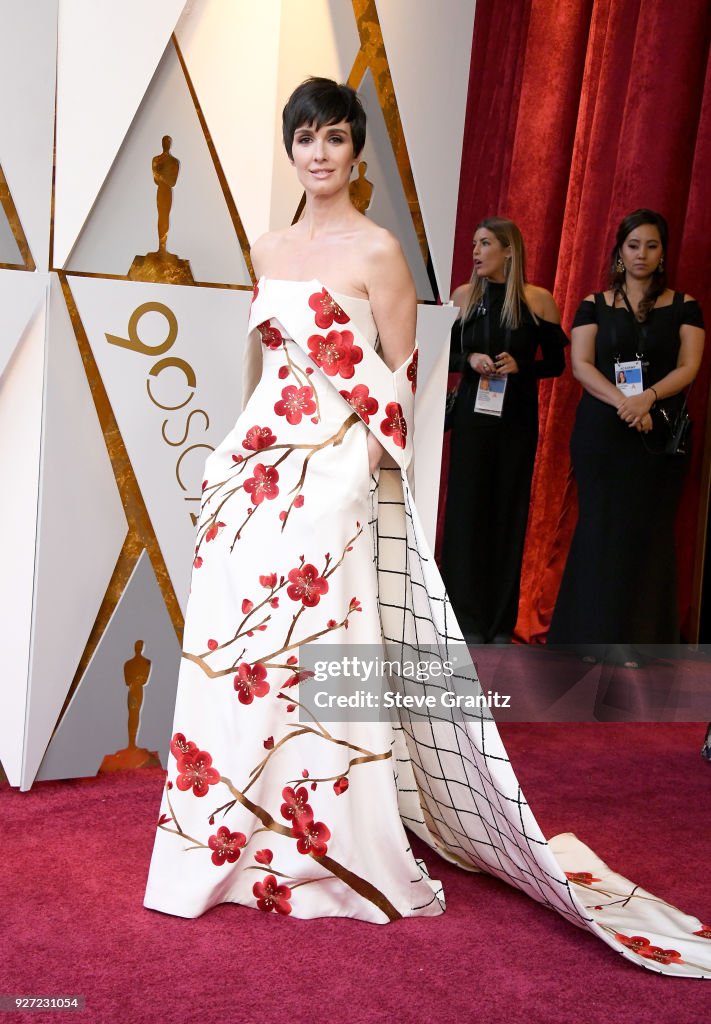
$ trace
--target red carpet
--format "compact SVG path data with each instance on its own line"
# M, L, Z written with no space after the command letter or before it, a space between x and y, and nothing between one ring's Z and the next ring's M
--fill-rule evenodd
M424 855L434 874L444 881L449 910L439 919L405 921L380 927L342 919L302 922L226 905L193 922L143 910L142 897L163 775L155 770L78 781L37 784L29 794L2 789L3 869L0 890L4 914L0 994L87 996L84 1013L1 1014L0 1021L67 1021L160 1024L188 1019L199 1024L300 1022L335 1024L424 1024L431 1021L494 1024L699 1024L711 1011L711 983L662 977L627 963L602 943L494 879L464 874L427 851ZM711 924L711 767L697 755L705 732L703 725L579 724L507 725L503 731L522 784L546 834L573 830L617 870Z

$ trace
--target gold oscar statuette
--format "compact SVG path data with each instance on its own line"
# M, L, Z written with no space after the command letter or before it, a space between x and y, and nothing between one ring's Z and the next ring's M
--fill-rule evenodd
M174 188L177 182L181 162L170 151L172 140L167 134L162 140L162 152L152 159L152 171L157 190L157 217L158 249L142 256L136 255L127 276L130 280L192 285L194 281L189 262L168 251L167 242Z
M124 664L124 679L128 692L127 697L128 719L128 747L104 757L99 772L107 772L147 767L160 767L160 758L156 752L137 747L136 743L144 694L143 689L148 681L151 670L151 661L143 655L144 640L137 640L134 646L135 655Z
M367 166L367 162L361 161L358 166L358 177L351 181L349 187L349 193L352 204L360 213L365 214L368 210L371 204L374 187L372 182L366 178Z

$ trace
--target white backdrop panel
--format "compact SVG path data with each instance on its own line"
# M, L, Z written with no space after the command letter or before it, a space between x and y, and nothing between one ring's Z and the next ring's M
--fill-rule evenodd
M271 0L255 4L249 0L198 0L187 7L175 31L179 44L250 244L269 228L275 138L274 129L278 67L281 1Z
M179 175L173 193L167 249L190 262L194 280L201 281L250 284L250 279L214 165L174 46L169 44L92 211L67 262L69 269L119 275L127 275L134 257L158 249L156 189L152 171L152 158L161 153L163 135L172 137L171 154L180 161Z
M9 266L24 267L24 261L21 254L5 212L4 208L0 205L0 264L4 264Z
M0 0L0 161L28 244L38 270L48 270L54 130L54 114L58 0Z
M11 785L20 786L24 743L36 544L43 387L46 302L44 298L28 323L0 382L0 475L6 500L0 504L0 528L5 539L2 571L0 575L0 617L4 668L0 677L0 759ZM46 295L47 276L41 274L41 284Z
M0 378L31 317L40 304L45 305L48 279L46 274L0 270Z
M185 4L185 0L163 0L159 3L146 4L144 0L122 0L121 5L93 0L60 0L58 37L54 266L63 267L121 144Z
M104 756L127 747L127 689L122 666L134 656L135 641L144 640L143 654L151 663L149 677L144 687L137 746L160 753L162 762L166 764L180 656L180 649L148 556L144 550L140 557L123 594L53 737L37 774L37 779L74 778L97 774Z
M251 292L75 278L69 278L77 305L140 487L176 594L184 611L188 592L195 528L191 514L198 515L205 458L230 431L239 413L241 401L241 363ZM160 309L139 317L130 347L108 342L107 334L127 340L131 315L144 303L159 303ZM140 344L148 346L148 352L140 351Z
M52 275L48 305L37 549L25 751L23 756L22 789L30 787L37 771L95 619L128 529L102 431L57 276Z
M474 18L475 0L448 0L445 6L427 0L376 0L376 5L432 259L441 295L446 297L450 293L453 247Z

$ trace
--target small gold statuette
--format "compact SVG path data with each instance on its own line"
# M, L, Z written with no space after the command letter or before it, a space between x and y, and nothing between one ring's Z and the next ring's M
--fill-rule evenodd
M157 187L157 213L158 249L143 256L137 255L134 259L128 274L129 280L192 285L194 281L189 262L168 251L167 242L173 193L179 175L180 161L169 152L173 140L167 135L162 138L162 152L153 158L152 165L153 177Z
M151 670L151 661L143 655L144 640L137 640L134 646L135 655L124 664L124 678L128 691L127 699L128 715L128 747L104 757L99 772L107 772L147 767L160 767L160 759L158 753L137 747L136 741L139 727L141 706L143 702L143 689L148 681Z
M367 162L361 161L358 166L358 177L351 181L349 187L349 193L352 204L360 213L365 214L369 208L371 204L374 187L373 183L365 177L367 170Z

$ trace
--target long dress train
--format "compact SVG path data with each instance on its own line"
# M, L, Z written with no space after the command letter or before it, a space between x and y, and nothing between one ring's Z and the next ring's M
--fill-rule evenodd
M232 432L207 462L168 773L146 895L146 907L191 918L222 902L232 902L296 917L345 916L382 924L406 916L439 914L445 908L441 889L411 852L404 824L447 859L465 868L492 873L601 937L623 955L654 970L685 976L711 976L711 944L700 923L618 877L570 834L546 842L526 802L486 707L451 709L443 696L464 679L470 699L481 691L417 515L406 474L412 452L412 411L416 379L417 351L393 374L374 350L377 331L367 301L331 294L319 281L293 282L262 279L255 290L246 358L249 402ZM455 676L433 673L418 688L433 700L398 721L333 721L304 712L313 680L302 663L306 645L398 659L425 657L457 663ZM370 478L366 439L371 429L395 462Z

